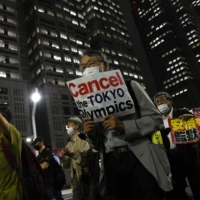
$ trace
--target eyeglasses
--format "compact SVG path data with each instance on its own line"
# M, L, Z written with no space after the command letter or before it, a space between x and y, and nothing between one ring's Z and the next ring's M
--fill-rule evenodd
M84 72L86 68L92 67L96 65L97 62L101 62L98 60L92 60L88 61L88 62L84 64L85 63L80 64L80 71L83 72Z
M167 100L167 98L160 98L158 101L156 98L155 103L157 104L161 103Z

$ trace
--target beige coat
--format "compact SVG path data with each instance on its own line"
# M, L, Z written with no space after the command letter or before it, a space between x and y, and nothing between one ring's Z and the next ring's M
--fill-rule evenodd
M78 180L80 181L82 173L82 169L83 170L86 172L88 172L87 168L87 164L86 155L89 148L89 145L87 141L81 139L77 136L67 144L67 146L70 150L71 152L75 152L74 153L73 157L65 156L62 160L64 169L65 168L70 168L71 176L73 180L74 174L74 172L76 172Z

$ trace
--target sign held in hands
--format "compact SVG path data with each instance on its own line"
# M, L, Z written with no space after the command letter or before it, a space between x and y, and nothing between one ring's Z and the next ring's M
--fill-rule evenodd
M135 111L134 103L129 93L124 80L120 71L121 70L113 70L115 71L103 72L83 77L67 82L68 87L75 101L78 108L80 114L83 118L88 117L96 121L103 121L103 116L112 114L118 117L136 112Z
M178 118L174 118L168 119L169 123L169 126L171 129L170 133L172 138L172 142L175 144L188 144L198 142L200 142L200 118L196 116L192 117L186 121L187 120L182 120Z

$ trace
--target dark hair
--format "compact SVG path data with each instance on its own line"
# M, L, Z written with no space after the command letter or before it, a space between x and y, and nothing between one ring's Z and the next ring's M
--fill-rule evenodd
M0 112L5 119L9 122L11 122L12 114L9 108L5 106L1 106L3 107L0 107Z
M99 60L101 62L107 62L108 63L106 55L100 51L91 49L86 49L84 50L83 50L80 56L80 60L79 58L80 62L81 60L85 55L90 56L96 56Z
M158 92L158 93L154 95L154 102L156 105L156 98L161 95L166 95L164 96L168 99L166 100L171 100L169 101L173 102L173 100L171 96L170 94L169 96L169 93L162 91L160 92Z

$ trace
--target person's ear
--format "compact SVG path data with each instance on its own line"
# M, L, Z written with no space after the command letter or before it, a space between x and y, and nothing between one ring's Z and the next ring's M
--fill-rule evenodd
M79 129L80 125L79 124L75 124L77 131Z

